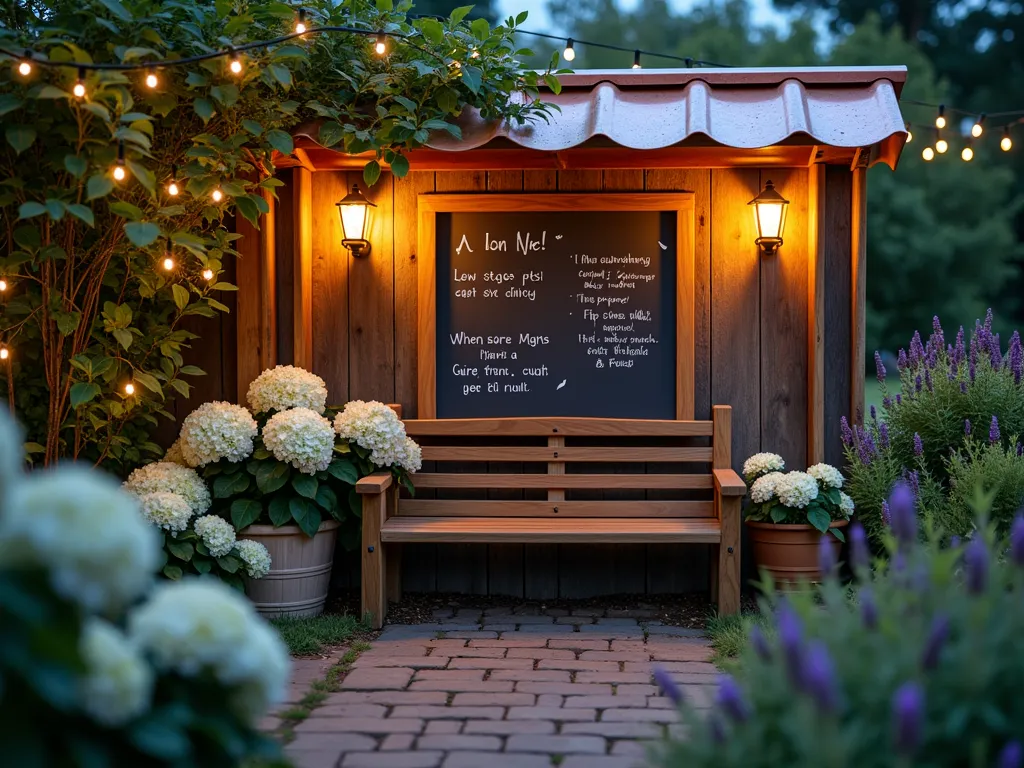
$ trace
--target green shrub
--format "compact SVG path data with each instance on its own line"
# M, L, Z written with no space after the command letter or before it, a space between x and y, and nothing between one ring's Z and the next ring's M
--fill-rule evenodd
M768 630L753 628L733 678L723 674L713 708L703 714L683 703L683 716L690 728L685 741L669 742L657 756L658 766L695 768L814 766L881 768L885 766L1022 766L1024 734L1024 657L1020 652L1020 638L1024 632L1024 518L1014 522L1008 553L983 518L976 536L963 546L942 549L931 532L919 543L912 491L900 484L889 501L892 525L882 538L889 558L878 561L872 573L865 534L858 525L850 531L852 564L857 580L851 589L831 576L819 591L780 595L769 592L760 605L772 624ZM823 571L835 573L833 548L823 539ZM656 675L671 695L681 695L665 672Z

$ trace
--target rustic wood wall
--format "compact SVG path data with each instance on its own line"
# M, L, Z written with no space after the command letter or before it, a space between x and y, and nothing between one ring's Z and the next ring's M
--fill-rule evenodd
M794 469L822 459L841 465L838 423L857 396L857 336L864 317L857 311L857 289L864 279L863 261L852 258L864 239L863 225L853 226L863 207L863 171L831 166L814 168L639 170L414 172L400 181L387 174L366 194L377 206L372 215L369 259L353 259L343 248L335 204L361 174L338 171L286 170L271 232L272 249L250 245L239 268L238 394L243 397L250 378L269 362L306 364L326 380L332 404L360 398L402 403L405 417L416 417L417 309L416 203L418 194L432 192L601 191L693 191L696 205L695 290L696 319L695 390L696 418L709 418L712 403L733 405L733 455L737 470L745 457L758 451L778 451ZM701 546L639 545L576 547L465 544L408 546L404 553L406 590L509 594L538 599L620 593L687 591L706 588L706 553ZM770 178L791 202L784 245L775 257L763 257L755 245L754 220L746 204ZM336 580L354 579L355 567L336 568ZM276 250L273 266L258 263ZM517 471L502 464L494 471Z

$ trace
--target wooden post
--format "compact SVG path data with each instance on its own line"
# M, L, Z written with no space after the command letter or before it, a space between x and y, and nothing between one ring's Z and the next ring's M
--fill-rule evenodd
M850 414L859 424L863 423L865 405L864 380L866 365L866 338L865 317L866 295L866 242L867 230L866 169L860 166L852 171L851 222L851 282L852 286L851 307L851 395Z
M260 235L260 272L262 308L260 328L262 356L261 364L263 369L274 366L278 359L277 351L276 252L275 228L276 220L275 199L270 189L262 190L262 195L269 205L270 211L260 219L261 228Z
M826 202L825 193L824 165L816 165L809 168L808 209L808 365L807 463L811 465L825 461L824 397L825 284L824 279L824 218Z
M362 501L361 603L363 614L370 614L370 626L378 630L383 624L387 607L385 591L385 575L387 571L385 551L380 538L381 527L387 513L387 492L363 494Z
M294 365L309 370L313 369L313 347L312 278L313 242L312 175L306 168L296 167L293 172L292 188L294 220L293 233L293 347Z
M238 288L236 316L237 365L236 380L236 394L238 402L244 402L250 383L265 369L276 364L276 303L273 298L275 274L275 253L273 207L270 215L261 217L260 222L262 229L258 229L240 215L236 216L236 232L242 235L236 247L238 252L235 281Z
M724 496L716 488L715 505L721 528L721 543L712 547L712 572L715 578L712 584L712 596L718 604L718 612L724 616L739 612L740 598L740 505L742 496ZM712 406L713 430L713 469L731 469L731 406Z

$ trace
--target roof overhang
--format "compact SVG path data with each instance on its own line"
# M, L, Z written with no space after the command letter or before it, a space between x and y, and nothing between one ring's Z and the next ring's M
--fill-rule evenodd
M895 169L907 136L898 101L907 74L906 67L828 67L818 68L641 70L583 71L561 77L561 93L543 92L542 98L560 107L548 121L536 120L521 126L483 120L475 109L467 109L459 119L463 138L456 139L446 132L434 132L425 148L408 153L413 166L421 170L522 168L529 169L636 168L760 166L802 166L825 163L867 166L881 162ZM318 126L313 123L296 131L297 159L280 165L299 164L315 169L360 168L367 158L342 154L317 144Z

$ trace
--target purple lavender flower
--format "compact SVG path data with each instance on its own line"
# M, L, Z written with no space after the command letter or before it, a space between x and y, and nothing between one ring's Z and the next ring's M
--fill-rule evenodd
M972 359L969 364L969 378L972 383L976 380L976 362Z
M831 534L825 534L819 538L818 553L818 564L819 574L822 579L826 579L830 578L834 575L837 565L837 559L834 544L833 546Z
M910 681L900 686L893 695L892 704L893 729L895 746L898 752L904 755L911 755L918 749L922 738L924 723L924 691L918 683Z
M851 427L846 417L842 415L841 420L841 434L844 445L848 446L852 445L854 437Z
M1022 768L1024 765L1024 746L1018 741L1014 740L1007 743L997 758L996 768Z
M934 369L938 363L938 353L941 348L936 345L931 347L927 352L925 360L926 360L927 369Z
M919 457L923 455L924 452L923 443L919 434L915 432L913 439L913 445L914 455Z
M964 359L966 355L965 344L964 342L965 334L963 326L961 325L957 334L953 357L958 366Z
M662 692L671 702L677 706L682 704L684 697L682 690L669 673L662 666L654 666L652 673L653 677Z
M1024 566L1024 512L1019 511L1015 517L1011 527L1010 540L1010 550L1011 556L1015 564L1019 566Z
M802 629L799 618L788 602L783 601L779 604L776 614L776 620L780 644L789 674L793 682L798 684L800 680L801 664L804 650L803 646Z
M909 365L908 357L906 351L902 348L900 348L898 353L897 366L900 371L908 367Z
M925 353L921 337L919 332L915 330L910 346L910 350L909 361L912 368L916 368L921 363Z
M922 377L919 373L915 379L915 392L920 393L922 389Z
M961 537L957 535L952 535L949 542L949 547L952 549L958 549L961 544Z
M877 422L877 413L876 408L873 403L870 407L869 411L872 422Z
M1022 348L1021 339L1018 331L1015 330L1012 335L1008 353L1009 361L1009 366L1014 378L1015 384L1020 385L1022 377L1024 373L1024 348Z
M993 326L993 311L991 307L987 309L986 314L984 326L985 331L990 334L992 330Z
M882 449L886 449L889 447L890 441L887 422L881 422L878 427L879 445Z
M948 380L955 382L958 370L956 363L950 357L949 369L948 367L947 376Z
M851 567L855 570L867 569L870 565L870 554L865 530L859 522L855 522L849 527L848 534L850 545L850 550L849 555Z
M772 660L772 654L767 639L764 634L759 625L755 624L751 629L749 637L752 646L757 654L763 661L768 662Z
M902 397L900 393L897 393L895 399L897 405L901 405L902 403Z
M891 526L891 511L887 502L883 499L881 507L881 515L883 522L886 526Z
M1002 353L1001 348L1000 335L997 333L991 336L989 344L990 361L993 369L998 370L1002 365Z
M973 594L979 594L985 590L988 578L989 554L985 543L981 537L977 536L969 542L964 551L964 560L966 575L966 583L968 591Z
M929 368L928 370L927 368L924 375L925 377L925 385L929 392L933 392L933 384Z
M919 498L920 494L920 481L919 474L917 470L910 471L904 470L903 474L903 478L909 487L915 499Z
M859 594L859 602L861 611L861 615L864 626L869 630L874 630L878 624L878 609L870 589L864 587Z
M989 440L990 444L994 445L1000 442L1001 437L999 425L996 415L993 415L991 419L989 434Z
M933 333L932 337L940 350L945 344L944 335L939 318L936 314L933 318L933 322L932 325Z
M875 350L874 358L876 369L876 375L877 379L880 383L884 383L886 376L886 369L879 352Z
M901 481L896 483L890 495L888 502L891 515L891 526L893 533L902 548L913 543L917 537L916 500L913 492L906 482Z
M874 439L871 434L865 431L858 443L858 454L862 463L866 465L870 465L872 461L877 454L877 449Z
M835 712L839 706L839 692L838 683L833 663L827 648L822 641L814 641L810 645L804 661L802 679L804 689L815 701L821 710L827 713Z
M967 384L965 381L961 381L960 384L960 390L962 394L966 394L967 392Z
M922 655L921 664L923 669L927 671L933 670L938 666L939 657L949 635L950 631L950 622L949 617L943 614L939 614L933 619Z
M724 673L719 675L718 680L717 703L720 709L736 722L741 723L746 721L750 715L750 708L744 698L743 694L735 680L731 675Z
M965 437L970 437L972 430L972 425L970 419L965 419L964 427L964 431Z
M887 395L883 399L883 407L887 409L887 410L891 408L893 402L892 398Z

